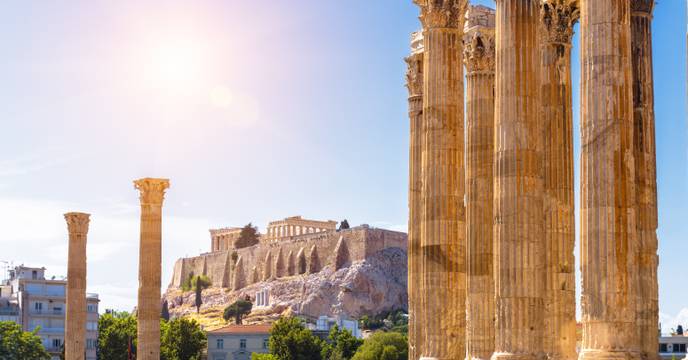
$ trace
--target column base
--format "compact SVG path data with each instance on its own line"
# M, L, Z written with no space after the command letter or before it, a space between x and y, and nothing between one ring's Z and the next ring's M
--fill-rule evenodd
M542 356L538 356L535 354L521 354L502 352L496 352L492 354L491 360L542 360L543 358Z
M604 350L582 350L579 356L578 360L640 360L641 358L640 354L637 352L625 350L616 351Z

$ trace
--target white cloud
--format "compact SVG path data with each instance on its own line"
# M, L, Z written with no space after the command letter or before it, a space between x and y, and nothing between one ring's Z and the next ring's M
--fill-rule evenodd
M678 325L682 325L685 329L688 325L688 308L683 308L674 316L660 312L659 317L660 322L662 326L662 333L669 333L672 329L676 329Z

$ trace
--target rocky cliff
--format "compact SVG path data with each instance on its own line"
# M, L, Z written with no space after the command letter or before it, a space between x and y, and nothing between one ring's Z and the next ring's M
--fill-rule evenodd
M357 318L363 315L375 315L385 311L407 308L407 251L399 247L390 247L378 251L363 259L341 264L333 263L323 267L319 272L278 278L257 282L236 290L220 287L213 287L203 291L203 303L200 313L196 314L194 291L184 292L173 286L164 294L171 317L186 316L195 318L209 329L225 325L222 314L225 307L238 299L248 297L254 302L254 308L251 314L245 318L245 323L271 321L283 314L296 314L309 318L316 318L322 315L332 316L336 315ZM269 303L265 306L256 306L256 297L258 293L268 294Z

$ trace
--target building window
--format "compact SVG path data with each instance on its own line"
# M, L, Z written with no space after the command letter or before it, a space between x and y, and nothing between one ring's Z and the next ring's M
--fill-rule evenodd
M61 339L54 339L53 338L52 343L53 348L60 348L62 343Z
M679 346L679 351L677 352L682 353L686 353L686 344L678 344Z
M217 339L216 344L216 348L219 349L223 349L224 347L224 343L223 339Z
M35 308L36 312L39 312L40 313L42 309L42 305L44 305L40 302L36 302L34 305L34 310Z
M95 339L87 339L87 341L86 345L87 349L94 349L96 348L97 340Z
M240 349L246 349L246 339L240 339Z
M269 339L263 339L263 349L268 349L269 341Z
M35 271L32 271L32 278L33 280L37 280L37 271L33 270Z
M97 312L97 305L93 304L88 304L87 307L87 311L91 313L93 313Z
M672 344L672 348L674 353L676 353L680 352L679 349L679 344Z
M87 327L87 330L92 331L97 331L97 322L90 321L86 323Z
M666 343L662 343L661 345L660 343L660 347L659 352L664 352L664 353L668 352L667 344Z

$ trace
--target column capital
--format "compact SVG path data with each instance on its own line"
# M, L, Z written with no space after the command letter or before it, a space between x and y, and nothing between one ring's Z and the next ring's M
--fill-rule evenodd
M654 10L655 0L631 0L631 6L632 16L651 16Z
M70 234L86 234L88 233L90 218L90 214L77 212L64 213L64 217L66 221L68 226L68 230Z
M165 191L169 186L169 179L149 178L142 178L134 181L135 188L140 191L140 200L142 205L161 205L164 199Z
M495 10L482 6L469 6L466 16L466 23L464 29L464 62L466 66L467 72L494 72L495 66Z
M542 29L542 34L543 44L558 44L570 46L574 32L573 28L575 24L580 18L579 0L541 0L541 9L540 14Z
M468 0L413 0L415 4L419 7L421 11L420 20L423 25L424 30L436 28L451 28L462 29L468 4Z
M409 94L409 98L415 97L422 96L423 90L423 53L415 53L405 58L405 62L407 63L406 82L406 86L408 90Z

